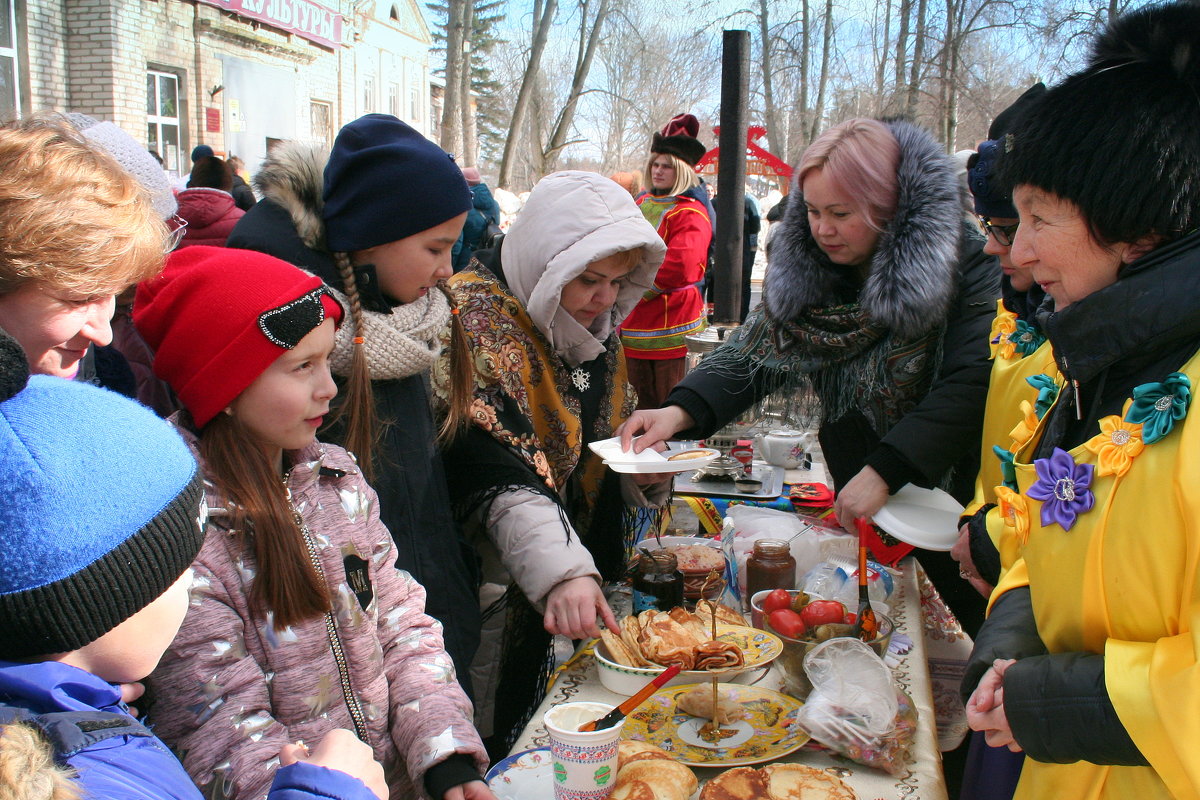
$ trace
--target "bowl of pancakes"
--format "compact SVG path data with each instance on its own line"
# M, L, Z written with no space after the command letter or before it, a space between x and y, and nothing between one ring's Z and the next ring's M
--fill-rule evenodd
M678 664L682 670L664 686L674 686L706 681L714 675L726 683L743 674L768 667L782 652L783 644L777 636L746 625L741 615L729 607L702 600L694 613L680 607L667 612L650 610L623 618L617 631L604 630L594 652L601 684L612 692L628 696L635 694L670 666ZM716 621L716 638L711 634L714 617Z

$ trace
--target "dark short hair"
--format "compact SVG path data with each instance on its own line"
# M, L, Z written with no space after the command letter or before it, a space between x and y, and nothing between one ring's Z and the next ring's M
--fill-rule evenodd
M214 188L229 192L232 188L232 170L224 160L216 157L205 157L197 161L193 167L187 184L189 188L200 187Z
M1005 152L999 163L1000 178L1008 187L1031 185L1078 205L1098 243L1134 242L1152 234L1167 242L1195 229L1200 222L1200 60L1195 43L1200 35L1200 8L1177 3L1143 9L1119 18L1097 39L1087 68L1067 78L1035 102L1010 135L1001 140Z

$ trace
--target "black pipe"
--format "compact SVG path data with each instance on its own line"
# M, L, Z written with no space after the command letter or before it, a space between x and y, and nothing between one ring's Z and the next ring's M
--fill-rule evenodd
M719 144L720 150L717 181L718 194L715 205L716 227L714 253L714 323L719 324L741 323L741 306L746 168L746 148L748 121L748 88L750 41L749 32L744 30L725 30L723 36L721 99Z

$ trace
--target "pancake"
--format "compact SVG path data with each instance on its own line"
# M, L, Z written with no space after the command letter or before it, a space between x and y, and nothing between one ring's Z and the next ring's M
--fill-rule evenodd
M657 758L632 761L619 770L610 800L687 800L699 785L691 769L673 760Z
M760 771L750 767L739 767L727 770L710 780L701 791L700 800L768 800L767 788Z
M837 777L828 772L801 764L771 764L760 769L766 783L770 800L856 800L857 796L852 789Z

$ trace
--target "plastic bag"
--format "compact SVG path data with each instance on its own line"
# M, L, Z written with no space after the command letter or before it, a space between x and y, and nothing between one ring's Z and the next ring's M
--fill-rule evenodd
M859 763L899 776L907 769L909 749L915 737L917 716L910 699L894 685L890 670L863 642L849 638L836 638L818 645L805 659L805 671L814 687L798 714L798 724L817 741L839 754Z
M746 565L756 540L766 538L790 540L789 548L797 564L797 575L802 575L824 558L823 543L831 539L851 539L842 531L828 528L810 519L801 518L794 513L745 505L729 506L727 519L733 522L731 534L727 529L721 533L726 548L727 558L737 573L735 593L748 611L748 599L745 595L746 583Z

